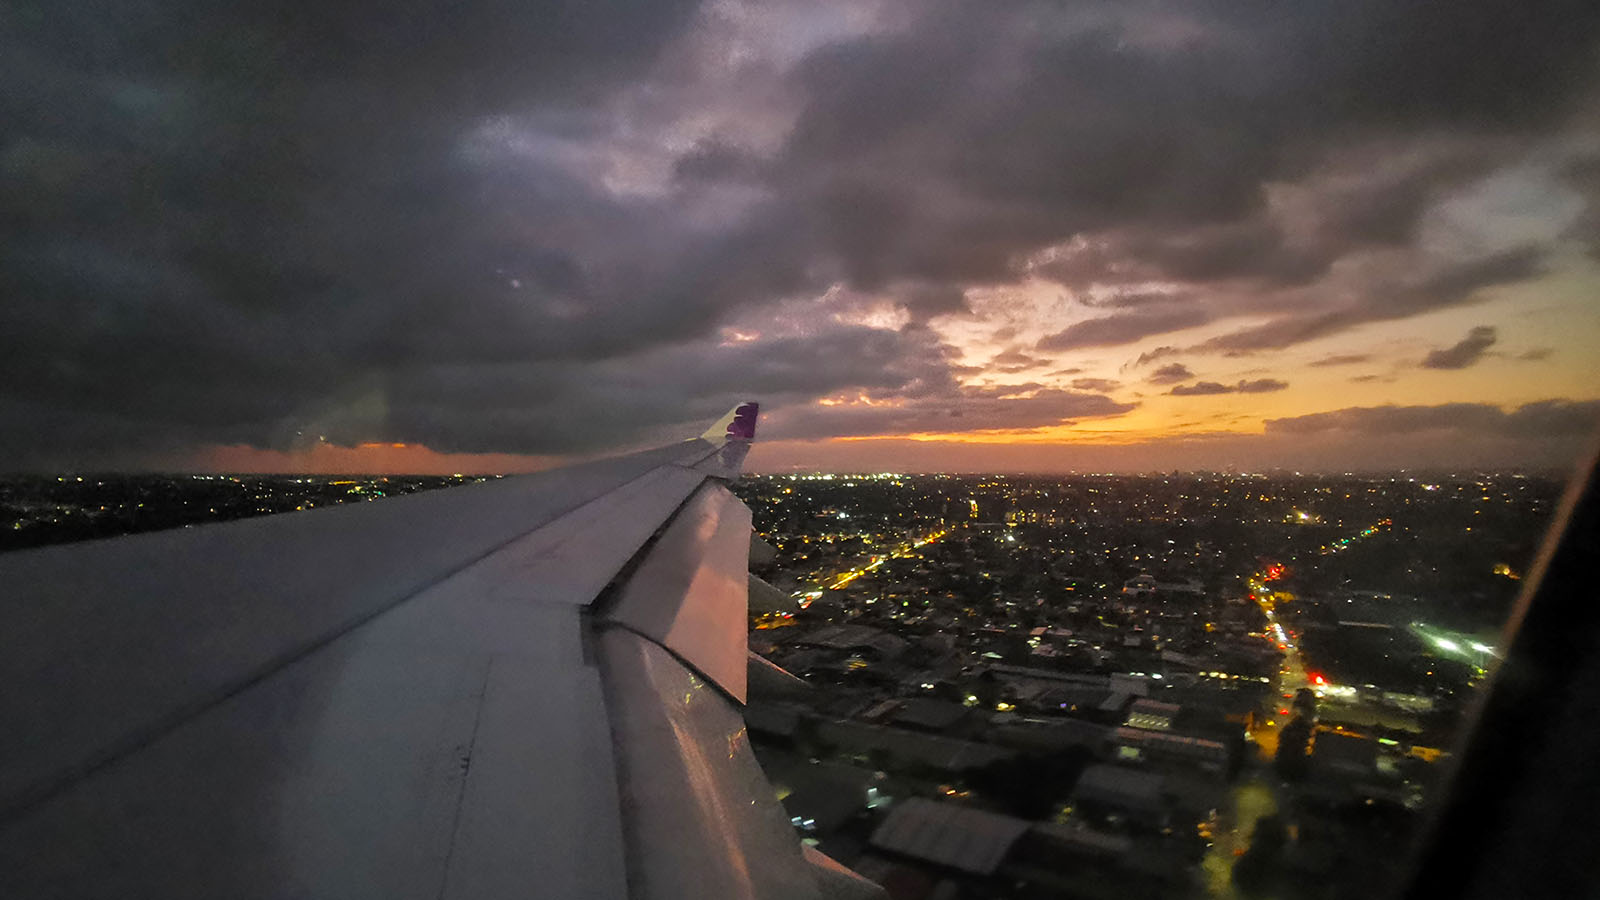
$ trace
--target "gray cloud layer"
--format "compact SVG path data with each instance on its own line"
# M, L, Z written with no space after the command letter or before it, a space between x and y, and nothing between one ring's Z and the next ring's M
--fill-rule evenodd
M1470 367L1479 361L1491 346L1497 342L1497 333L1494 327L1481 326L1472 328L1467 336L1453 346L1432 351L1422 360L1421 366L1427 368L1452 370Z
M1333 355L1309 362L1308 366L1319 367L1324 367L1350 365L1368 362L1373 358L1370 354L1343 354L1339 355Z
M1265 422L1267 431L1297 434L1340 432L1371 435L1392 435L1434 430L1445 430L1528 439L1580 436L1593 432L1600 417L1600 401L1577 401L1553 399L1523 405L1510 412L1489 404L1473 403L1452 403L1432 405L1357 407L1294 417L1270 419Z
M866 407L860 406L812 406L783 410L773 416L766 434L775 439L808 439L845 436L872 436L1002 429L1024 429L1072 424L1080 417L1117 415L1133 409L1135 404L1116 402L1102 395L1029 386L1031 394L1008 388L966 388L953 396L918 399L901 406Z
M1203 381L1190 385L1176 385L1168 393L1175 396L1197 396L1242 393L1248 394L1274 392L1288 388L1288 383L1278 379L1264 378L1252 380L1242 380L1232 384L1222 384L1217 382Z
M1148 376L1146 380L1155 384L1174 384L1194 377L1194 373L1186 366L1180 363L1173 363L1157 369Z
M1148 312L1127 313L1082 321L1069 326L1061 331L1041 338L1036 345L1040 350L1056 352L1080 349L1084 347L1122 345L1148 336L1157 335L1203 324L1211 318L1203 308L1187 307Z

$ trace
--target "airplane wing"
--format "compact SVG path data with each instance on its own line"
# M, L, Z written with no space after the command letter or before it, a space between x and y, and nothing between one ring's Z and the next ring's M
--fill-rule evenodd
M756 404L741 404L702 437L669 447L542 473L362 504L0 555L0 897L689 898L879 896L879 889L801 844L748 747L740 706L745 698L749 511L727 490L754 436Z

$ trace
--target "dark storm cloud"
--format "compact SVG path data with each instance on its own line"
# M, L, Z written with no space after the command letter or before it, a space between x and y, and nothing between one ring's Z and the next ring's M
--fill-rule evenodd
M1168 392L1176 396L1191 396L1210 395L1230 393L1235 391L1235 387L1215 382L1202 381L1191 385L1177 385Z
M1468 141L1428 149L1400 166L1370 148L1345 149L1332 171L1318 170L1294 190L1289 201L1262 205L1235 219L1212 223L1182 223L1176 226L1141 221L1053 251L1032 263L1032 274L1076 287L1127 282L1180 282L1193 286L1232 284L1259 292L1309 285L1327 275L1335 262L1352 254L1407 245L1429 204L1492 167L1504 157ZM1126 290L1113 295L1110 302L1089 305L1127 306L1186 299L1168 293Z
M918 399L901 405L859 406L808 406L775 411L766 434L773 439L842 437L954 432L1000 429L1023 429L1072 424L1080 418L1117 416L1133 409L1137 404L1119 403L1103 395L1044 388L1025 395L1012 394L1013 388L978 388L966 387L950 395Z
M1525 404L1506 416L1503 427L1504 432L1511 436L1547 436L1570 435L1579 436L1593 434L1600 423L1600 401L1573 401L1561 399L1551 399Z
M1443 269L1410 286L1396 297L1388 298L1392 301L1398 300L1405 310L1423 311L1459 302L1482 288L1521 281L1539 273L1544 260L1544 251L1537 247L1527 246L1496 253Z
M679 182L700 184L729 182L758 183L768 176L765 161L747 151L718 141L703 141L673 162L673 174Z
M1012 374L1049 365L1053 362L1049 358L1035 357L1028 354L1017 347L1012 347L995 355L989 362L989 366L1003 373Z
M1370 435L1391 435L1433 430L1452 430L1517 438L1538 438L1558 436L1579 436L1592 432L1600 421L1600 401L1579 401L1553 399L1526 404L1509 413L1491 404L1469 403L1405 406L1355 407L1316 414L1265 420L1266 431L1305 435L1329 432L1342 432Z
M518 174L461 156L461 138L495 116L540 107L570 109L637 75L692 10L692 3L607 1L598 3L454 4L383 14L357 4L55 3L14 11L0 40L0 74L9 86L0 102L0 226L6 238L0 256L0 379L17 408L56 410L47 421L25 413L5 429L38 427L40 443L109 445L210 439L268 444L283 421L338 394L343 385L396 365L614 351L641 342L630 323L671 329L686 316L625 307L602 293L576 247L545 239L556 231L604 230L626 219L618 205L568 173L531 164ZM508 208L523 204L557 210L563 222L519 220ZM558 127L582 131L585 117L574 112ZM51 428L75 414L84 420L73 428Z
M1183 352L1180 348L1168 345L1164 345L1142 353L1132 362L1124 365L1123 369L1140 367Z
M1590 258L1600 260L1600 153L1589 153L1565 166L1560 174L1565 183L1576 190L1586 200L1586 207L1583 213L1568 229L1566 236L1578 242L1585 247Z
M1262 393L1279 391L1287 388L1289 384L1280 380L1269 378L1250 380L1242 380L1234 386L1241 393Z
M970 312L963 289L955 285L920 284L908 287L896 292L896 300L907 310L913 322L925 322L929 319L938 316Z
M543 451L596 447L719 408L732 390L762 390L798 404L848 388L882 393L899 412L818 409L818 428L991 427L1116 413L1122 405L1070 391L1006 397L959 388L957 360L918 326L968 312L966 287L1025 278L1037 254L1082 236L1101 259L1056 259L1102 277L1308 285L1357 248L1405 243L1430 200L1524 148L1573 107L1600 11L1593 3L1341 4L907 3L884 32L832 41L761 69L796 112L769 140L652 134L663 175L648 187L628 143L644 116L696 94L659 68L664 50L683 54L697 3L651 0L425 3L387 12L348 2L316 4L66 0L22 6L0 35L0 427L2 451L233 442L281 446L322 428L341 439L424 440L440 448ZM1470 264L1346 307L1309 302L1263 327L1217 340L1213 349L1248 352L1464 301L1475 289L1536 274L1537 251ZM815 334L726 343L714 335L729 318L839 287L881 296L912 322L909 330L818 328ZM1099 302L1110 314L1070 325L1038 342L1040 352L1122 344L1216 320L1222 313L1189 296L1128 289ZM1422 155L1416 165L1323 181L1370 144L1444 133L1463 148ZM1266 186L1305 183L1321 214L1313 236L1297 234L1274 214ZM596 409L624 412L618 431L595 425ZM628 90L649 102L612 103Z
M1545 254L1542 248L1522 247L1445 267L1425 276L1394 285L1379 285L1359 300L1322 311L1283 317L1269 323L1210 339L1201 345L1204 349L1239 352L1278 349L1320 338L1366 323L1395 320L1463 303L1480 289L1524 281L1541 272Z
M867 244L843 244L851 268L880 279L891 268L942 278L1004 278L1019 252L1084 232L1137 224L1144 228L1215 226L1206 246L1173 246L1173 268L1199 278L1220 277L1283 242L1271 229L1234 225L1258 209L1265 181L1301 175L1331 146L1395 129L1484 128L1503 133L1546 126L1570 103L1574 76L1588 63L1596 13L1578 1L1532 13L1522 4L1497 0L1449 10L1372 1L1351 5L1301 4L1291 9L1232 3L1109 7L1086 4L929 4L905 31L830 48L809 59L802 75L810 99L784 160L789 170L813 173L822 196L851 195L853 203L829 205L831 229L875 235ZM1369 190L1333 212L1333 227L1367 240L1393 240L1408 232L1432 182L1419 176L1401 190ZM1326 261L1287 264L1288 271L1317 271Z
M1168 393L1175 396L1195 396L1237 393L1264 393L1284 390L1289 386L1287 382L1269 378L1250 380L1242 380L1230 385L1207 381L1198 382L1192 385L1176 385Z
M1370 354L1343 354L1339 355L1333 355L1310 362L1306 364L1313 367L1325 367L1349 365L1367 362L1372 358Z
M1424 210L1447 189L1460 186L1493 165L1496 156L1470 144L1434 148L1431 155L1392 171L1370 171L1372 151L1350 151L1337 178L1328 173L1313 174L1293 217L1264 205L1235 221L1167 227L1126 228L1108 234L1095 243L1059 253L1035 267L1035 273L1080 286L1100 281L1178 281L1193 285L1243 279L1260 287L1291 287L1310 283L1326 274L1335 261L1356 251L1403 245L1410 240ZM1134 301L1127 304L1175 299L1169 294L1129 291L1114 296Z
M1241 222L1184 230L1162 235L1148 234L1134 236L1122 249L1148 268L1150 276L1193 283L1213 282L1231 278L1252 277L1283 284L1300 284L1324 273L1345 247L1332 241L1317 245L1297 246L1290 242L1282 227L1262 215Z
M1420 365L1426 368L1451 370L1467 368L1477 363L1497 340L1496 328L1488 326L1479 326L1471 329L1465 338L1448 348L1439 349L1429 352Z
M1194 373L1181 363L1173 363L1159 368L1150 374L1146 380L1155 384L1172 384L1189 379L1194 377Z
M807 335L726 344L699 341L663 347L578 368L556 362L420 369L392 378L381 388L386 414L385 433L410 435L436 449L458 451L568 452L620 443L645 433L664 441L683 437L682 427L715 417L740 399L760 397L766 412L775 413L842 389L866 392L881 402L942 403L965 395L964 408L976 414L986 401L1007 399L997 391L964 394L950 372L949 357L953 352L924 329L892 330L846 326Z
M1111 379L1087 377L1089 378L1075 378L1069 384L1074 390L1104 393L1117 389L1121 384L1117 381Z
M1128 313L1077 322L1056 333L1041 338L1036 345L1038 349L1049 352L1058 352L1094 346L1111 346L1129 343L1148 336L1180 330L1206 323L1211 318L1205 310L1196 306L1159 311Z

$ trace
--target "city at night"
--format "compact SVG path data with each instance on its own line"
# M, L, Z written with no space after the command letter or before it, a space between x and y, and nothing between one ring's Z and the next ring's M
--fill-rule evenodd
M1498 634L1561 487L1554 479L1513 476L1358 477L1226 476L955 477L880 475L756 477L739 488L764 538L778 550L771 583L802 598L798 613L756 618L751 648L810 682L811 690L749 711L753 739L776 781L795 791L786 807L826 849L887 883L937 881L953 864L995 896L1251 896L1288 889L1296 897L1365 896L1391 886L1404 859L1392 850L1411 836L1474 691L1497 653ZM1014 844L974 869L933 844L898 846L889 806L910 797L926 798L917 815L952 818L968 808L1002 817ZM851 791L854 808L824 790Z

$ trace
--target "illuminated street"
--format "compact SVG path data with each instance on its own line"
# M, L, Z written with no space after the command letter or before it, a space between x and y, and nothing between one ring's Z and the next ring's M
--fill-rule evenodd
M1258 746L1262 760L1271 761L1276 753L1278 731L1287 723L1293 696L1300 689L1310 687L1321 697L1330 686L1322 677L1307 670L1295 638L1277 615L1277 593L1270 586L1270 582L1282 576L1283 566L1272 566L1265 572L1258 572L1249 578L1250 596L1257 604L1267 619L1267 635L1284 654L1281 667L1274 683L1274 691L1280 704L1271 716L1251 731L1251 738ZM1361 531L1323 546L1318 551L1320 555L1342 552L1358 541L1369 538L1392 526L1392 520L1386 518ZM1472 643L1472 650L1489 649L1481 644Z
M930 533L923 537L900 545L889 553L870 557L867 563L816 581L825 588L795 591L794 596L813 599L820 594L822 589L839 590L869 572L876 570L887 560L912 557L918 549L943 539L958 526L950 526Z
M1279 703L1268 718L1258 723L1250 735L1258 747L1263 761L1271 762L1276 752L1278 731L1288 722L1288 713L1293 694L1301 688L1311 686L1311 679L1306 670L1295 641L1279 620L1271 594L1262 584L1259 575L1251 580L1252 596L1266 617L1268 624L1268 633L1284 655L1278 674L1274 680L1273 689Z
M1211 897L1227 900L1240 896L1232 881L1232 871L1239 858L1248 848L1256 823L1260 818L1276 813L1279 807L1272 787L1267 778L1259 776L1243 780L1232 789L1229 796L1231 808L1222 812L1219 818L1219 829L1201 864L1207 891Z

